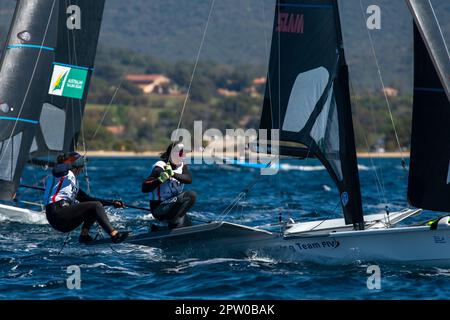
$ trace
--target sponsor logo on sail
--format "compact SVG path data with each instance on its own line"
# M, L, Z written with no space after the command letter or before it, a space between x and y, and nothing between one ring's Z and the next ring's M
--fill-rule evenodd
M348 192L343 192L341 195L341 200L343 205L346 206L348 205L349 201L349 196Z
M82 99L84 94L86 80L88 71L86 70L65 66L55 65L54 68L51 82L49 92L49 94L57 96L61 96L69 98Z
M276 32L287 33L303 34L304 32L304 16L303 14L281 13L280 13L278 17L278 24L276 28Z

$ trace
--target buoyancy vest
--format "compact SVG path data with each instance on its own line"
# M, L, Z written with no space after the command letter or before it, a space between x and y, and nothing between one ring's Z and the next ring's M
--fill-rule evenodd
M153 191L152 196L152 200L161 201L165 201L174 197L182 193L185 185L172 177L168 180L162 184ZM164 170L167 164L163 161L158 161L153 167L153 169L158 167ZM173 170L175 174L182 174L184 165L183 162L180 166Z
M45 205L56 203L60 201L65 200L75 204L76 199L79 189L79 187L77 179L72 171L68 170L68 167L64 165L59 165L54 168L51 176L48 177L47 181L44 201Z

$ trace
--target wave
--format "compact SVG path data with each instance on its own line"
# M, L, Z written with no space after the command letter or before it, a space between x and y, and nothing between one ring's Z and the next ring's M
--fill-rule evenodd
M294 165L287 163L282 164L274 164L270 165L270 168L277 169L284 171L298 171L309 172L322 171L326 170L325 166L321 165L312 166L304 165ZM233 163L220 165L220 167L226 170L239 171L239 168L262 169L269 167L265 164L255 163L250 163L242 161L233 161ZM358 169L361 171L367 171L374 170L374 167L370 167L363 165L358 165Z
M104 263L96 263L92 264L86 264L80 265L80 268L85 269L98 269L105 270L106 273L120 273L129 275L134 276L141 276L143 275L139 273L123 267L117 266L111 266Z
M322 171L326 169L324 166L299 166L287 164L282 164L281 163L280 168L282 171L300 171L309 172L318 171Z

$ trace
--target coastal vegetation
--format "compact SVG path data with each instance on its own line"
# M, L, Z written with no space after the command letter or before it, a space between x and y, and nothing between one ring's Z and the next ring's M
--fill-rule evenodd
M171 132L177 127L194 65L187 62L171 63L152 57L134 53L127 50L100 48L95 73L90 91L84 124L87 147L92 150L107 150L134 151L160 150L168 143ZM199 63L192 85L191 92L181 124L182 128L192 129L194 121L202 120L204 128L216 128L223 131L228 128L258 128L265 88L264 79L265 67L250 65L235 66L215 63L211 61ZM393 125L383 92L366 91L353 92L352 98L356 139L358 150L362 151L377 150L398 151L399 147L396 139ZM408 94L400 94L393 88L389 100L394 122L402 148L409 148L410 137L412 96ZM146 93L133 82L126 80L127 74L162 74L170 80L160 92Z

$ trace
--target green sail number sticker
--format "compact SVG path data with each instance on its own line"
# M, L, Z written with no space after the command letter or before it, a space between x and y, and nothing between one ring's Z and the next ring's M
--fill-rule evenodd
M82 99L84 94L85 86L88 72L87 70L64 66L56 65L55 64L54 68L51 82L49 92L50 95L61 96L69 98Z

